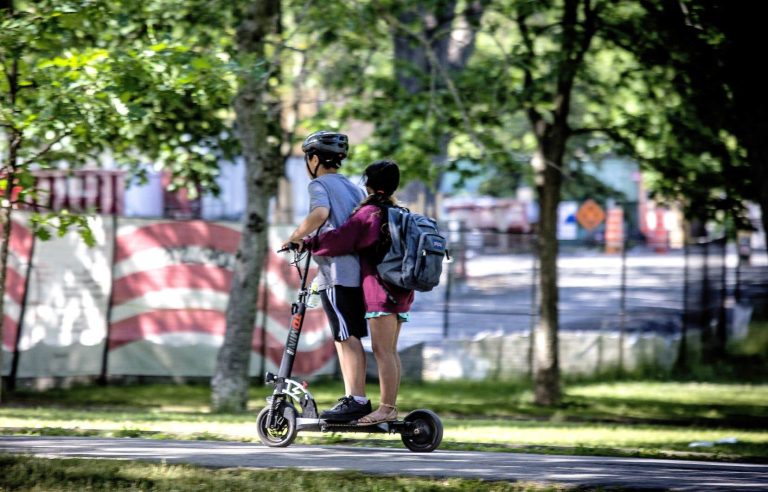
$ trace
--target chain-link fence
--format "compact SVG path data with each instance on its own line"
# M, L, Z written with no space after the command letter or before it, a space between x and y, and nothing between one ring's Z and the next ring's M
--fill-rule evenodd
M681 249L649 247L643 243L628 241L623 251L607 253L603 241L561 241L558 264L559 314L561 365L565 371L590 372L616 367L630 369L645 365L672 368L682 352L698 352L701 347L722 347L734 330L734 322L741 322L733 298L739 291L743 301L748 301L768 283L768 262L760 259L746 270L724 239L692 242ZM403 330L401 343L407 347L421 341L427 345L425 373L433 372L436 378L452 371L459 377L508 375L530 371L531 333L538 320L539 302L537 293L539 273L536 251L537 237L532 234L507 234L448 229L453 258L447 269L445 280L435 291L419 295L414 306L414 327Z

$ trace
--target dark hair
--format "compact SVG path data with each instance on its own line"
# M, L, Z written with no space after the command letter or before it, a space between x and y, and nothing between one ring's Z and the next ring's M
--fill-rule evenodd
M395 199L392 195L386 195L379 193L374 193L369 195L364 199L360 203L355 209L353 213L363 207L367 205L374 205L380 208L385 208L397 206L397 203Z
M343 158L340 154L336 153L325 152L316 150L311 150L306 153L307 157L311 159L313 156L317 156L321 165L327 169L335 168L337 169L341 167Z
M400 179L400 173L398 165L394 161L388 160L378 160L368 166L364 171L365 185L373 190L375 194L382 194L387 196L391 196L395 192L399 185Z
M379 209L372 214L383 216L381 222L379 234L379 240L373 245L366 249L367 253L372 257L375 263L380 263L391 246L391 237L388 224L388 209L392 207L398 207L397 202L393 196L380 193L372 193L365 198L352 212L354 214L363 207L371 204Z

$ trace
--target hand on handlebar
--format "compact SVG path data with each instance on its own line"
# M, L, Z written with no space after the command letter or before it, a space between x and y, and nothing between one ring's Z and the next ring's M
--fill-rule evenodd
M301 253L304 249L304 242L296 242L290 241L285 243L284 243L278 251L278 253L281 253L289 251L294 251L298 250Z

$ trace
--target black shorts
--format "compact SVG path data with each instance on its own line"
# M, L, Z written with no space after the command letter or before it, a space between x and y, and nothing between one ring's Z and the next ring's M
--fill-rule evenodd
M320 292L323 307L329 321L333 336L335 341L346 341L351 335L361 339L368 335L362 287L333 286Z

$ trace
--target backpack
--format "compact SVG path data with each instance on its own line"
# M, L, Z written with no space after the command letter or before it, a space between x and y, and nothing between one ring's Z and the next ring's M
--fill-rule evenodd
M443 257L447 257L447 240L439 231L435 220L399 207L387 208L389 233L392 243L377 268L380 279L402 288L420 291L429 291L438 285L442 270Z

